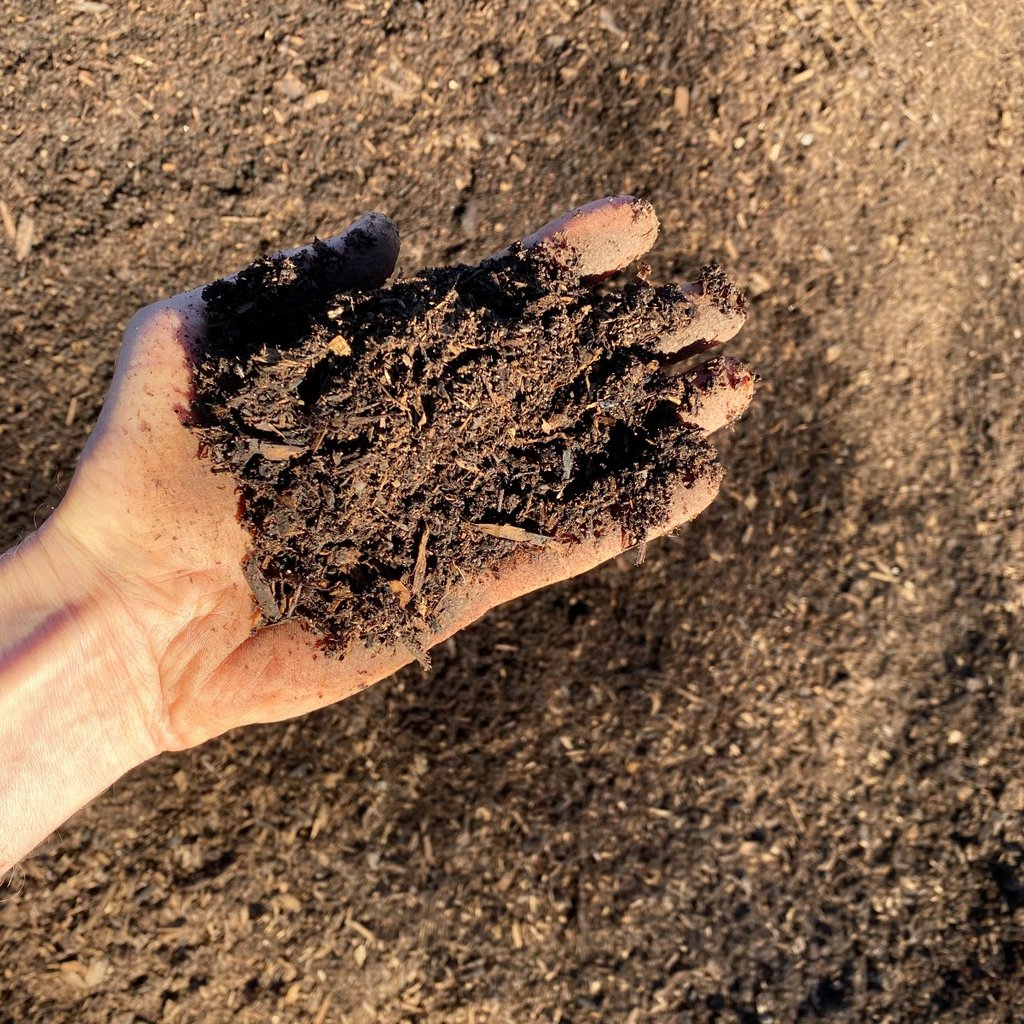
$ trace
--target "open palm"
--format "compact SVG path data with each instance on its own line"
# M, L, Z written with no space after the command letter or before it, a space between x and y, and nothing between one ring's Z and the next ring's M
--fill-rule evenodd
M66 497L46 527L91 565L115 599L108 629L134 652L130 695L152 726L162 749L187 748L235 726L295 716L343 698L396 671L417 653L404 647L370 649L356 642L339 658L319 650L315 636L294 620L263 627L243 570L250 543L238 517L238 497L231 475L215 473L210 462L200 456L197 435L189 429L193 366L204 342L205 318L200 288L145 308L129 324L111 391ZM424 648L441 641L496 605L544 585L581 573L624 550L623 532L611 531L584 541L515 553L498 574L469 580L446 598L436 631L423 639ZM593 203L546 226L525 241L543 247L583 277L597 279L640 257L654 241L658 224L650 207L627 196ZM376 288L390 275L398 254L397 232L388 218L371 214L328 243L340 253L337 287ZM751 375L732 360L718 360L688 375L703 396L694 424L707 434L732 421L747 407L753 388ZM679 479L670 513L652 534L661 534L694 517L715 498L722 473L714 466L693 479ZM722 342L736 332L742 320L721 317L712 303L696 303L705 341Z

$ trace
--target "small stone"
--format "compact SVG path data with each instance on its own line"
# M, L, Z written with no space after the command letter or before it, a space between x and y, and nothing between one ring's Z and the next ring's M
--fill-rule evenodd
M294 101L305 95L307 91L307 87L294 72L290 71L275 83L273 88L288 99Z
M320 89L312 92L305 96L302 106L304 110L309 110L327 103L331 97L330 91L326 89Z

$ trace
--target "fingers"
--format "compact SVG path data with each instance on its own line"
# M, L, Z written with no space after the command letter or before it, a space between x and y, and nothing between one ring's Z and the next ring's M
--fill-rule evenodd
M377 288L384 284L393 271L399 254L400 240L398 228L392 220L384 214L373 212L361 217L342 232L325 240L316 240L304 246L285 249L271 255L271 259L288 257L308 261L309 269L315 270L323 287L334 291ZM164 301L163 305L170 305L177 309L194 313L203 310L202 293L207 286L203 285ZM226 282L235 282L248 267L220 279Z
M612 528L590 538L538 550L520 550L504 564L498 576L487 575L468 581L439 613L440 633L430 639L431 645L459 630L497 604L585 572L625 551L637 538L629 539L624 529ZM747 409L754 393L755 379L750 370L737 359L718 357L690 370L678 377L679 418L702 434L709 434L735 422ZM695 518L709 506L718 495L724 473L720 466L713 463L704 465L695 475L680 474L669 497L665 514L649 530L642 544L661 536Z
M377 288L384 284L393 271L399 254L400 240L398 228L392 220L383 214L374 212L364 215L339 234L324 240L316 239L308 245L281 250L269 258L273 260L287 258L304 262L304 268L314 290L328 293L348 290ZM152 339L157 336L148 328L155 316L169 312L181 318L185 330L178 334L183 346L193 359L207 330L205 293L208 288L220 288L234 284L251 269L251 265L208 285L203 285L152 305L136 314L126 333L126 341L137 341L141 334ZM172 356L176 346L164 346Z
M678 377L681 384L678 397L680 420L705 434L709 434L733 423L743 415L752 400L755 387L754 375L742 362L730 357L716 357Z
M505 562L497 576L485 575L468 579L438 612L439 631L430 636L428 645L433 645L445 639L496 606L552 584L580 575L621 554L632 545L622 530L615 528L580 542L567 543L544 549L522 549ZM717 496L724 473L719 466L712 464L692 478L681 478L669 501L667 513L661 521L651 528L643 542L661 536L697 516L709 506Z
M559 217L524 238L523 246L544 251L586 283L594 283L620 270L644 255L654 245L660 225L651 203L633 196L615 196L596 200ZM647 309L655 339L651 347L676 363L729 341L740 330L747 317L745 299L718 267L705 267L696 282L683 286L668 285L657 289L657 297ZM507 254L507 248L490 259L498 259Z
M372 212L361 217L340 234L318 243L282 251L275 255L303 258L314 261L329 257L329 262L325 264L324 286L335 291L378 288L384 283L393 271L398 257L400 242L398 228L392 220L383 214Z
M666 286L657 290L664 300L664 310L661 323L657 323L658 339L653 347L660 353L671 356L677 362L723 344L736 335L747 319L747 301L719 267L709 266L703 268L696 282L681 287Z
M710 506L718 495L725 473L724 469L716 463L705 469L695 480L680 480L669 499L666 513L661 522L653 526L648 532L643 544L663 536L693 520Z
M656 239L659 225L653 207L645 200L630 196L616 196L596 200L557 218L523 239L524 247L539 249L549 254L563 266L581 278L589 281L601 279L627 266L648 251ZM497 259L506 254L507 248L491 258Z

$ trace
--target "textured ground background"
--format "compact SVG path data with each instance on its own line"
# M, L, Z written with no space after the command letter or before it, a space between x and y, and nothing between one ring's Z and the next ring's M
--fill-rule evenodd
M684 277L717 258L750 289L754 315L734 351L755 361L766 379L756 407L723 447L731 475L718 505L678 539L658 544L641 570L617 564L498 612L438 652L429 675L414 669L347 704L296 723L249 731L142 768L81 814L17 874L0 904L0 1020L63 1022L574 1022L1018 1021L1024 1018L1024 819L1022 387L1016 361L1024 335L1024 10L1003 0L647 3L301 0L273 3L12 1L0 27L0 540L9 545L41 519L58 497L105 392L123 324L138 305L242 265L257 251L331 232L371 207L395 215L405 232L404 266L475 258L581 200L629 189L651 198L664 220L655 278Z

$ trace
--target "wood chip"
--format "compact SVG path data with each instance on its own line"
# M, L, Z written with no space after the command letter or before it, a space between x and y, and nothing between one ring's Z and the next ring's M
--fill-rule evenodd
M322 1024L326 1021L328 1012L330 1008L333 996L329 993L324 997L316 1014L314 1020L314 1024Z
M845 6L855 26L864 37L871 47L875 47L875 41L873 33L866 21L857 3L857 0L844 0Z
M3 223L5 233L9 241L13 243L16 236L16 222L10 209L4 201L0 200L0 219Z
M469 523L470 527L488 535L518 543L525 543L542 547L551 544L553 539L547 536L530 532L516 526L505 524Z
M330 91L326 89L320 89L312 92L304 97L302 105L304 110L309 110L327 103L331 97Z
M101 957L92 962L86 971L84 978L85 984L90 987L98 986L106 977L111 963L105 958Z
M400 607L404 608L408 606L411 600L412 596L408 588L405 584L398 580L393 580L388 583L389 588L396 595Z
M429 527L424 524L421 534L414 569L411 592L414 596L421 590L426 575L427 547L430 534Z
M306 86L298 76L293 72L289 71L273 85L274 90L280 93L288 99L293 101L302 97L306 92Z
M690 108L690 88L683 86L676 86L674 92L673 108L675 112L679 117L684 119L689 116Z
M22 213L18 221L14 242L15 261L19 263L23 262L28 256L32 247L34 236L34 219L26 213Z
M350 916L345 919L345 926L359 934L367 943L380 944L377 936L368 928L352 917Z
M265 442L257 442L254 446L254 450L265 458L271 461L284 461L305 454L308 449L302 446L281 443Z

